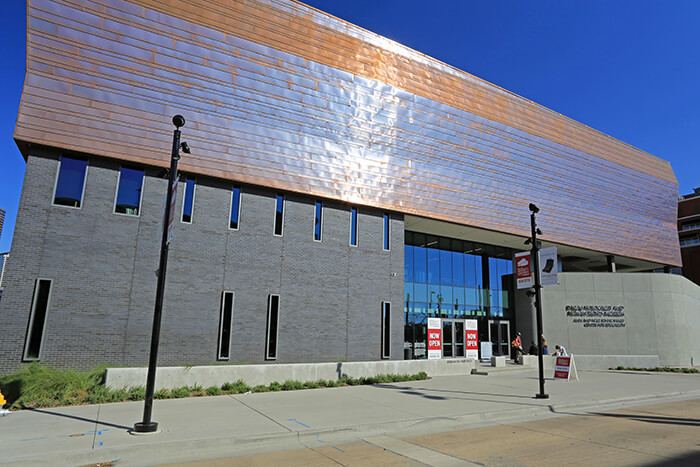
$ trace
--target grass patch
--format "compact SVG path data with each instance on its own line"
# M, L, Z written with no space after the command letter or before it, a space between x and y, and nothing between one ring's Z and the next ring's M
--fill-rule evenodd
M84 404L96 404L127 401L141 401L145 399L146 388L142 386L113 390L106 387L104 383L105 366L101 366L86 372L55 369L35 363L31 363L15 373L0 377L0 389L7 400L7 404L11 410ZM424 371L413 375L403 374L382 374L371 377L352 378L345 375L341 380L321 380L304 382L296 380L287 380L281 383L275 381L267 385L250 386L240 379L234 382L227 382L220 386L211 386L205 389L199 384L172 389L160 389L154 393L154 399L164 399L209 396L225 394L241 394L251 392L291 391L296 390L388 383L404 381L423 380L429 378ZM693 369L685 369L669 368L664 371L698 373ZM657 369L645 371L663 371Z
M96 393L106 394L98 388L104 387L104 365L87 372L81 372L66 370L56 370L35 363L31 363L15 373L0 378L0 387L11 409L35 408L86 403L92 403Z
M615 368L610 368L610 370L620 370L635 371L658 372L683 373L700 373L700 370L693 368L669 367L640 368L619 366Z

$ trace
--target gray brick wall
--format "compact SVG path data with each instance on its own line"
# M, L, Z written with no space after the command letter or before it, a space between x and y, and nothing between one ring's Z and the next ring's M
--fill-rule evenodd
M239 231L228 229L231 183L219 180L198 177L192 224L181 223L179 217L184 195L184 183L180 185L176 222L169 255L158 365L207 364L216 362L221 295L224 290L235 291L230 362L264 363L268 294L281 295L277 363L294 362L377 360L381 354L381 301L392 302L392 358L403 359L403 216L393 213L391 251L382 251L382 212L359 207L359 246L349 247L350 206L333 201L324 200L323 241L313 242L314 199L300 194L286 193L283 237L272 236L276 192L262 187L243 186ZM4 296L0 305L0 328L6 336L0 341L0 374L15 370L21 365L35 281L38 277L54 279L52 295L40 361L54 366L87 369L102 362L111 365L147 365L156 288L162 211L167 181L157 177L157 169L146 169L142 207L138 218L112 213L120 162L90 158L83 205L79 210L51 205L59 154L37 149L28 159L11 255L7 265Z

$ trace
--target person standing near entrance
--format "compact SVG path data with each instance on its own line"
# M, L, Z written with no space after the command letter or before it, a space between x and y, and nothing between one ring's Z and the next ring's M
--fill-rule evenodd
M543 334L541 334L542 345L543 349L543 355L548 355L548 348L546 340Z
M521 337L521 333L517 332L516 338L513 340L511 344L513 348L513 360L516 364L519 360L519 358L523 351Z
M532 341L528 352L529 355L538 355L539 351L538 352L538 347L535 342L536 341Z

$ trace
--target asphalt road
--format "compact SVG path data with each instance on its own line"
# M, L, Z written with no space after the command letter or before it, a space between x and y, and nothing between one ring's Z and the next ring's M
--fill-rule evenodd
M567 465L584 466L700 466L700 399L694 399L611 411L574 414L534 421L507 424L420 436L398 438L379 436L365 438L360 442L213 460L177 465L214 467L229 466L387 466L452 466L465 465L546 467Z

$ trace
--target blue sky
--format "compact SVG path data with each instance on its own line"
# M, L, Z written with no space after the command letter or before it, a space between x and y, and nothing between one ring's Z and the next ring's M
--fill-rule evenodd
M307 0L308 4L410 47L511 91L670 162L678 179L680 194L687 194L700 185L700 25L700 1L598 0L543 1L409 0ZM25 5L21 0L13 0L4 5L4 69L0 77L2 88L0 111L0 205L7 213L0 243L0 253L9 250L24 172L24 161L12 138L25 71Z

